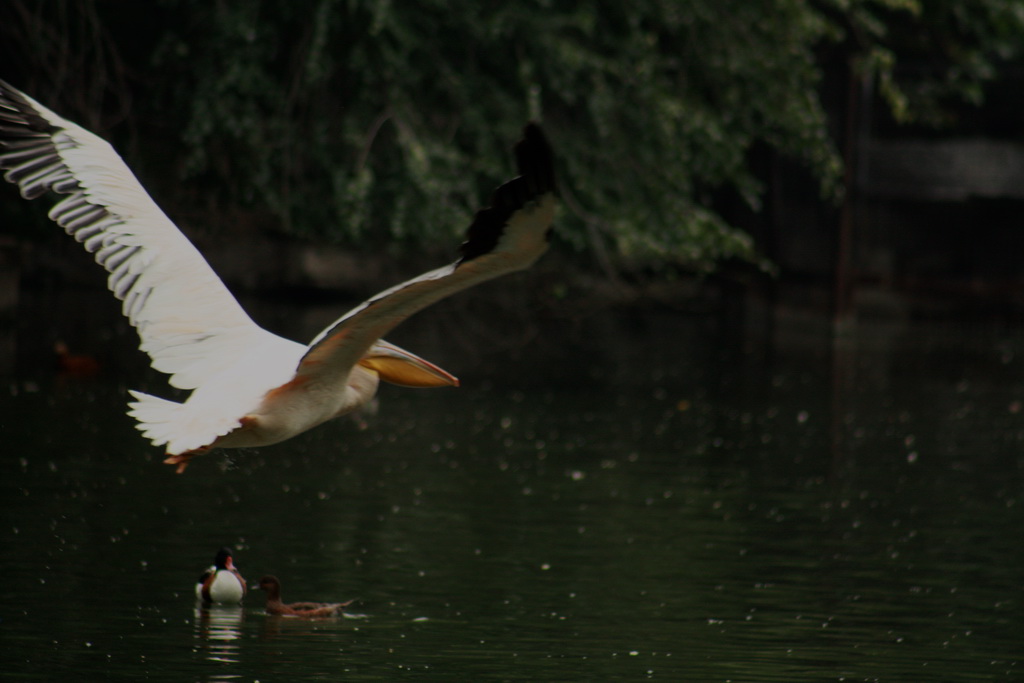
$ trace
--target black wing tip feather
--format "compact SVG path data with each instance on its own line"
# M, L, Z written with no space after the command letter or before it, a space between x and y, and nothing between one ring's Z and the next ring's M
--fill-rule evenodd
M24 199L35 199L52 190L63 195L79 189L79 184L61 160L56 148L54 134L63 129L44 118L46 110L4 80L0 80L0 170L7 171L2 179L18 186Z
M36 109L23 93L5 80L0 79L0 147L6 147L17 140L25 138L51 134L61 129L49 122L38 113Z
M545 134L538 123L531 121L524 126L522 139L516 144L515 149L518 170L521 176L533 182L530 190L538 196L550 192L557 192L557 187L554 171L554 154Z
M492 251L500 240L505 225L514 212L545 194L557 192L554 168L554 153L540 125L532 120L524 126L522 138L516 143L514 151L519 175L496 188L492 195L489 207L479 210L467 230L465 242L460 246L460 263L474 259Z

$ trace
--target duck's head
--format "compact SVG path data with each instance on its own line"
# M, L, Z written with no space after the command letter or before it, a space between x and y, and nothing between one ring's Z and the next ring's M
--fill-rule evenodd
M214 566L219 570L230 570L234 568L233 561L233 554L231 549L225 546L220 549L215 557Z
M268 592L268 597L277 597L280 593L280 582L275 576L267 575L261 578L256 586L252 587Z

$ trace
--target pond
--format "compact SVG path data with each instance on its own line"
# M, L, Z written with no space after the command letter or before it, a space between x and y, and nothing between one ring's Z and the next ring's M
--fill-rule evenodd
M825 321L767 310L728 317L652 310L532 319L528 311L490 325L472 322L471 309L443 308L391 338L460 376L463 388L439 390L382 389L377 412L336 421L276 447L203 456L178 477L124 416L129 387L167 394L103 293L25 294L16 323L3 329L6 369L1 381L0 668L10 680L250 681L361 680L584 681L608 680L779 681L1008 680L1024 677L1024 549L1024 330L996 323L863 323L837 336ZM346 618L308 620L267 616L254 589L239 608L204 609L194 603L193 582L226 543L250 585L267 573L281 578L285 600L357 600ZM100 372L84 379L55 373L49 352L56 334L98 357ZM298 316L295 338L310 337L326 312L282 303L264 305L264 320Z

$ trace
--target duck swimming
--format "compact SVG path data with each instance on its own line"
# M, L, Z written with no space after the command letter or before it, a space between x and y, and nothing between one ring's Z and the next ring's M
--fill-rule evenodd
M246 585L244 579L233 563L232 549L223 546L216 554L213 565L200 576L195 588L196 598L207 604L238 604L246 594Z
M338 603L297 602L286 604L281 601L281 587L280 582L275 576L267 575L260 579L258 588L265 591L267 595L266 606L266 612L271 615L292 616L311 618L338 616L344 613L344 608L351 604L354 600Z

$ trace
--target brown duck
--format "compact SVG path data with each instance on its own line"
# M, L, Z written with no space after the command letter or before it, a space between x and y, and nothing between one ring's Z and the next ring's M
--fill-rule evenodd
M279 580L274 576L267 575L260 579L258 588L267 592L266 612L272 615L295 616L309 618L314 618L336 616L343 614L345 608L355 600L351 600L341 603L298 602L286 604L281 601L281 585Z

